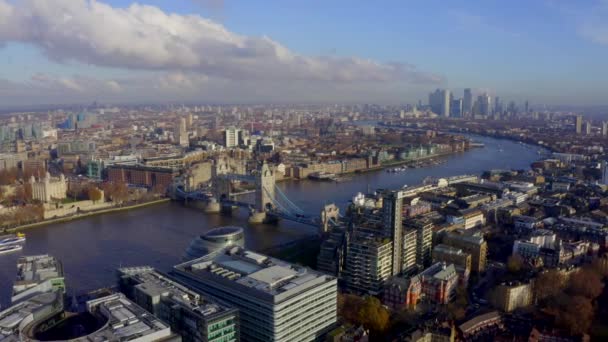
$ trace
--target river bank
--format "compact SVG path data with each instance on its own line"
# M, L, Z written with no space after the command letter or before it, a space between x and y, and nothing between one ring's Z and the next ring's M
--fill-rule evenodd
M141 208L163 203L169 202L171 200L168 198L142 203L126 206L122 206L82 213L70 216L63 217L51 219L33 223L22 225L15 227L6 229L4 232L11 233L28 229L45 226L58 223L63 223L109 213L124 211Z

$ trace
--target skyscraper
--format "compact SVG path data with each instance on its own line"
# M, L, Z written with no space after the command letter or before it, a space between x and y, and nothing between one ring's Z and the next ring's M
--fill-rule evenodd
M393 244L392 255L392 275L399 274L402 270L402 254L403 232L402 219L403 197L401 191L388 191L383 194L383 204L382 208L383 222L383 227L385 231L385 235L391 238Z
M582 132L582 124L583 116L579 114L578 116L577 114L575 118L576 134L581 134Z
M456 99L451 101L450 112L451 110L450 116L455 118L459 118L463 117L463 100L461 99Z
M450 109L451 93L449 90L445 89L441 91L441 115L445 117L449 117L450 115Z
M175 128L174 136L175 140L176 143L181 146L188 146L189 142L187 130L186 120L187 119L183 117L179 119L179 123L178 124Z
M602 121L602 136L608 136L608 122L604 121L603 123Z
M479 113L480 115L487 116L491 115L492 111L491 102L491 98L488 94L478 95Z
M462 110L464 115L462 116L469 116L472 114L473 108L473 100L472 93L470 88L466 88L465 90L464 88L464 94L462 102Z
M592 126L590 121L586 121L585 124L585 134L587 135L591 135Z

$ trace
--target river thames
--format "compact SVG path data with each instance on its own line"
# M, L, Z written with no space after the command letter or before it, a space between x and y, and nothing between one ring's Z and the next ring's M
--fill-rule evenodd
M91 217L65 223L55 224L27 230L27 241L23 250L17 253L0 255L0 304L4 307L9 302L12 283L16 274L16 261L19 256L48 253L60 259L63 263L68 293L79 293L97 288L115 285L115 268L122 266L150 265L164 271L180 261L184 251L194 237L208 230L221 225L239 225L245 228L246 247L259 250L298 239L316 232L314 228L284 221L276 225L249 225L245 212L237 212L232 218L215 214L207 215L195 209L184 207L177 203L166 203L144 208ZM337 183L330 182L294 181L279 183L281 188L295 204L307 212L317 214L325 203L337 203L342 209L356 193L379 188L400 188L405 185L417 185L426 177L443 177L464 174L478 174L489 169L527 169L531 163L539 158L537 152L539 148L510 141L481 137L473 137L477 141L484 143L486 147L443 158L447 161L440 165L425 168L411 169L401 173L390 173L378 171L353 175L351 179Z

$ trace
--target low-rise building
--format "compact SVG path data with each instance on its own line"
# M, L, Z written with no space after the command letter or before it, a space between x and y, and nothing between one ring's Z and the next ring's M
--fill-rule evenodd
M443 238L443 243L453 247L458 248L471 255L472 260L472 272L477 272L477 273L485 271L487 260L487 243L482 236L474 235L468 235L457 232L447 232Z
M42 293L55 292L65 293L65 285L63 271L63 267L60 261L53 257L48 255L36 255L34 256L25 256L18 259L17 264L17 276L13 286L13 290L11 302L16 303L35 296Z
M526 307L532 304L533 295L532 284L512 283L508 284L501 284L495 289L493 301L495 306L499 309L506 312L510 312L520 308Z

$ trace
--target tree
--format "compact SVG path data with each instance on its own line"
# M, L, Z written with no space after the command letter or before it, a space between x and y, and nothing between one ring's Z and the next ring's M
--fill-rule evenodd
M121 181L116 181L118 182L108 183L104 185L104 191L108 198L117 203L122 203L128 199L129 192L128 187L126 183Z
M390 315L387 309L382 306L381 302L377 298L369 296L365 298L362 306L359 310L359 320L363 325L371 330L378 332L383 332L388 328Z
M524 264L524 261L522 257L516 254L517 255L513 255L509 256L507 263L507 269L508 269L510 273L515 274L519 273L523 268Z
M570 278L568 285L568 292L575 296L581 296L592 300L598 297L602 292L604 285L599 274L589 267L590 268L583 268L575 272Z
M100 201L102 197L102 193L101 190L94 186L90 186L87 190L87 195L88 199L94 202Z
M541 301L550 298L554 297L561 293L564 288L566 284L566 280L564 276L557 270L550 270L539 274L534 283L534 291L536 299Z
M551 310L555 316L556 324L560 327L568 331L573 335L579 335L587 332L589 329L593 321L594 309L590 299L582 296L577 296L559 295L551 305L552 306Z
M12 168L10 169L6 169L0 170L0 185L10 185L14 184L18 177L18 169L16 168Z

